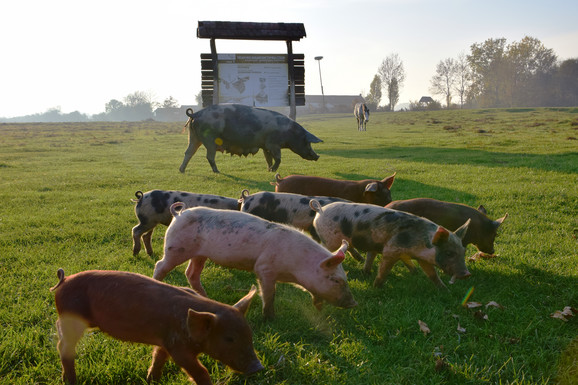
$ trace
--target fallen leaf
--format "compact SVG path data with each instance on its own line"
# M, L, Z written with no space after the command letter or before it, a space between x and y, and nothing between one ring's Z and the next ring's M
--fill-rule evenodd
M573 314L578 312L578 310L573 308L569 306L567 306L562 310L562 314L568 317L573 317L571 316L575 315Z
M551 318L555 318L560 319L566 322L571 318L577 313L578 313L578 309L576 309L570 306L566 306L562 311L558 310L551 314Z
M556 311L549 316L552 318L559 319L565 321L563 322L567 322L569 320L565 318L567 317L560 311L558 310Z
M470 309L480 307L482 306L482 304L478 302L467 302L465 305L466 307Z
M420 327L420 331L421 331L426 335L431 332L427 324L424 322L420 320L418 320L418 323Z
M491 306L494 307L502 309L503 307L503 306L494 301L489 301L491 302L488 302L485 306L486 309Z
M460 325L458 322L457 331L461 333L465 333L466 331L466 329L460 326Z
M475 262L480 260L481 259L491 259L495 258L499 256L499 254L490 254L479 251L468 258L468 261Z

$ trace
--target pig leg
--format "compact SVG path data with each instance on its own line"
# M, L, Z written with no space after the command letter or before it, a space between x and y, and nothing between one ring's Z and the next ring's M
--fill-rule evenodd
M197 355L185 347L179 346L181 347L174 347L169 349L169 353L175 363L185 370L186 373L194 380L197 385L211 385L212 383L208 371L197 359Z
M205 143L206 151L206 158L211 166L214 173L219 173L219 171L217 168L215 161L216 150L216 146L213 139L209 142Z
M422 260L418 260L419 265L430 279L437 287L441 289L443 288L448 289L445 285L441 280L438 275L433 265L427 262Z
M153 354L151 366L149 367L146 380L150 383L152 381L157 381L161 378L163 368L165 364L169 357L169 353L163 348L157 345L153 350Z
M205 297L208 297L201 283L200 276L205 264L207 257L195 257L190 260L187 268L185 274L191 286L196 292Z
M275 315L274 306L274 301L276 288L275 287L276 283L274 279L267 278L257 274L263 303L262 308L263 314L266 319L273 319Z
M133 255L137 256L141 249L141 236L143 241L148 255L152 255L152 250L151 241L152 233L154 226L151 229L150 225L147 226L140 223L132 229L133 247Z
M201 142L196 140L194 137L191 137L192 133L190 133L189 136L189 144L187 150L185 151L185 155L182 163L179 169L181 173L184 173L187 166L189 162L192 157L196 152L200 146Z
M266 161L268 165L268 169L270 170L272 166L273 162L273 159L270 152L266 149L263 149L263 151Z
M85 321L74 316L63 316L58 319L56 323L59 339L57 346L61 361L63 371L62 378L65 383L75 384L76 380L75 363L74 363L76 354L75 350L78 342L82 337L88 325Z
M366 274L370 274L372 267L374 261L377 254L378 253L372 252L367 252L364 266L363 271Z
M352 257L358 261L361 262L365 261L365 259L355 248L351 247L348 250Z
M266 150L264 150L266 154L266 158L267 158L267 154L268 152L268 156L274 160L274 164L271 166L270 160L268 160L269 167L268 170L274 172L277 170L280 164L281 160L281 150L279 146L277 145L268 144Z
M154 254L151 241L153 233L153 229L150 230L142 235L142 239L147 253L150 257L151 256Z
M374 287L381 287L384 281L391 270L395 264L399 260L399 256L396 254L389 254L383 253L383 255L379 268L377 276L374 281Z
M412 261L410 256L406 255L405 255L400 258L411 274L416 272L416 268Z

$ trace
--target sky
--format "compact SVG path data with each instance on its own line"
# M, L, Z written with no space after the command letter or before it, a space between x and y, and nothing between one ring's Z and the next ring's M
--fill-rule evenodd
M307 36L293 44L293 52L305 54L306 94L321 95L319 64L325 95L365 95L382 61L393 53L398 54L404 65L406 79L400 91L399 104L419 100L422 96L431 95L429 88L437 62L469 53L471 45L493 38L505 38L508 44L519 41L525 36L537 38L561 60L578 57L578 0L488 0L484 1L462 0L207 0L168 0L162 1L138 0L20 0L0 2L0 117L24 116L57 108L63 113L77 111L91 115L104 112L105 104L112 99L120 100L137 91L146 92L159 102L171 96L181 104L195 104L195 97L201 89L200 54L210 52L209 40L196 38L197 21L236 21L304 23ZM286 44L280 41L272 42L236 40L216 40L217 53L286 53ZM314 61L314 56L323 56L321 62Z

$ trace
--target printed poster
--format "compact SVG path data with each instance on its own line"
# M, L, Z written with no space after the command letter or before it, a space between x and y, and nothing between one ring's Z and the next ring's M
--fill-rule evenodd
M259 107L267 107L288 106L288 64L287 55L279 54L218 54L219 85L219 103L236 103Z

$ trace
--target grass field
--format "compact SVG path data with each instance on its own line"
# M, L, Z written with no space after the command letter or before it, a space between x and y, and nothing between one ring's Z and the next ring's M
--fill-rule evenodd
M277 317L268 323L261 318L261 299L256 299L248 314L257 353L266 369L251 377L240 376L204 355L202 359L217 384L576 384L578 376L578 316L566 322L549 316L568 305L578 309L578 108L372 113L367 132L358 132L352 114L305 116L297 120L325 142L313 146L320 155L318 162L306 161L284 149L280 175L298 173L347 179L382 178L398 172L391 190L393 199L429 197L475 206L483 204L493 220L509 213L496 241L497 258L467 263L473 277L448 286L448 291L439 291L421 271L413 276L399 263L382 288L372 288L373 276L363 276L360 263L348 258L344 263L358 307L346 311L327 305L319 313L312 305L309 295L292 286L279 283L275 304ZM248 159L218 154L216 161L222 174L213 174L201 148L182 175L178 171L187 142L181 124L147 123L0 124L0 384L60 384L61 369L56 347L54 295L47 290L57 282L56 272L61 266L68 275L88 269L126 270L152 276L155 261L160 258L165 227L159 226L152 239L156 257L132 256L131 229L137 222L131 201L136 190L173 189L238 197L245 187L251 191L272 190L273 173L268 173L262 153ZM76 364L79 382L89 384L144 384L152 348L116 341L99 332L90 332L78 344ZM232 305L256 282L253 274L208 264L201 276L209 297ZM163 384L188 384L187 376L172 362L164 369ZM470 300L485 304L493 300L503 307L469 309L460 305L469 288L475 288ZM168 276L165 282L188 286L182 265ZM431 332L424 336L417 321L426 322ZM466 256L476 253L469 245ZM479 318L481 309L488 319Z

